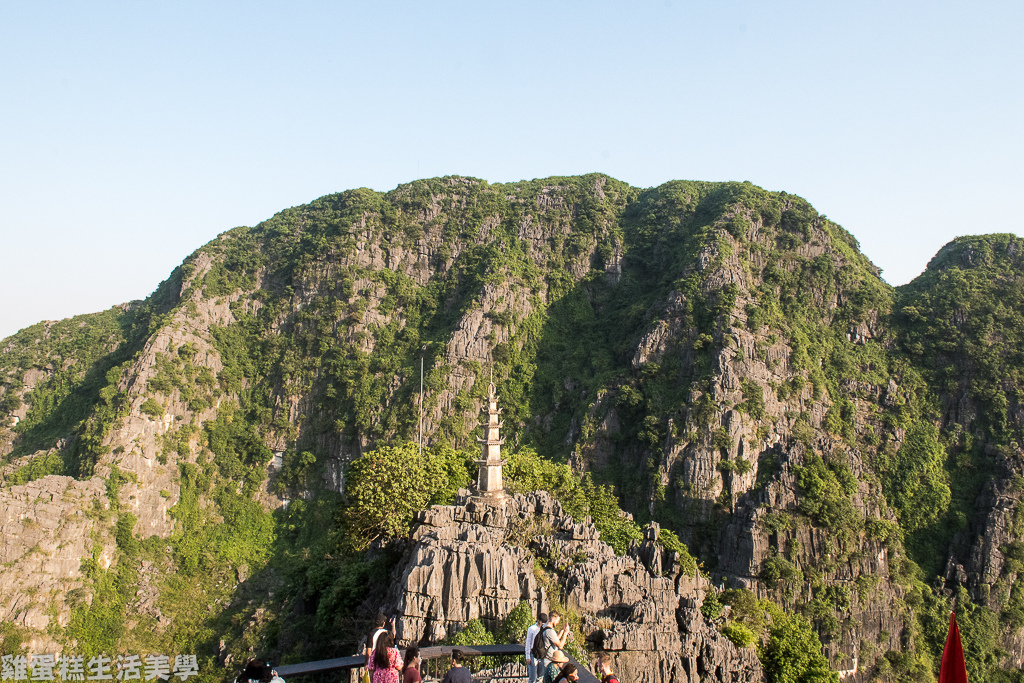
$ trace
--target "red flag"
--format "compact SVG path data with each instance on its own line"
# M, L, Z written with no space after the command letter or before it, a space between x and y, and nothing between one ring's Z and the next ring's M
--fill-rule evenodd
M941 663L938 683L968 683L965 659L960 635L954 614L951 611L949 629Z

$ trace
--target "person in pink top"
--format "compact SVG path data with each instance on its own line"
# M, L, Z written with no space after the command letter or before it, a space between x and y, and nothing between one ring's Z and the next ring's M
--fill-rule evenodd
M400 671L402 667L402 659L398 650L393 647L394 641L390 633L384 632L377 637L377 642L367 666L371 679L371 683L400 683Z

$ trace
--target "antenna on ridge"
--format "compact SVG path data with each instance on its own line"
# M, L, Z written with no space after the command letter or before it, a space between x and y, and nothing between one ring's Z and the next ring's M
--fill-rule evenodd
M418 448L418 454L422 455L423 425L423 385L424 363L424 357L421 352L420 382L419 397L419 425ZM423 351L426 348L424 344Z

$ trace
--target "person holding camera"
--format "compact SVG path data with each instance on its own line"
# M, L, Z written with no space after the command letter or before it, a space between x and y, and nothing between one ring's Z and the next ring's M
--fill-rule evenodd
M368 664L369 659L376 647L378 637L385 632L390 634L393 642L396 634L394 618L389 619L382 613L377 613L374 623L374 628L368 636L364 653Z
M364 653L365 660L364 665L366 670L363 675L363 683L371 683L371 676L374 670L383 670L384 664L371 667L381 637L387 635L390 642L388 646L384 648L384 657L390 659L390 654L386 651L393 646L396 632L394 618L389 619L382 613L377 613L374 622L374 628L368 635L365 642ZM378 680L373 677L373 681Z
M536 637L542 639L544 651L544 655L542 659L541 671L545 671L549 663L551 663L553 653L560 651L564 648L570 634L570 629L569 624L565 624L561 630L556 632L561 618L560 612L552 610L549 614L547 623Z

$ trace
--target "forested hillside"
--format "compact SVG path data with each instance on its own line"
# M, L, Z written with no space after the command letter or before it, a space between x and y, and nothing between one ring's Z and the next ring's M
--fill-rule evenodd
M489 380L500 394L512 487L548 487L574 516L591 515L603 537L621 554L649 520L661 524L664 542L710 576L734 610L723 626L748 644L775 638L755 597L812 623L832 667L857 680L931 680L936 674L950 608L957 608L973 681L1019 680L1024 660L1024 509L1024 406L1024 241L1008 234L959 238L942 249L919 278L900 289L887 286L852 236L799 197L742 183L671 182L644 191L599 174L505 184L455 177L417 181L387 193L353 189L286 210L256 226L231 229L190 255L146 301L28 328L0 343L1 611L4 651L74 643L83 654L151 649L195 653L211 669L252 649L286 662L349 654L387 585L418 508L451 500L473 477L478 418ZM425 451L416 450L422 411Z

